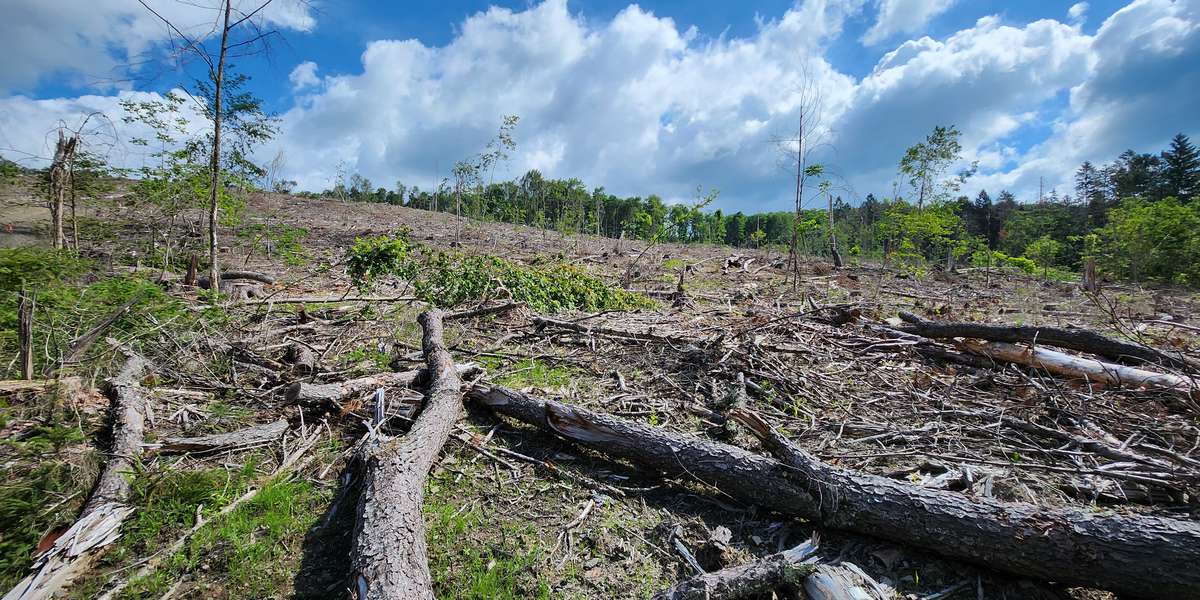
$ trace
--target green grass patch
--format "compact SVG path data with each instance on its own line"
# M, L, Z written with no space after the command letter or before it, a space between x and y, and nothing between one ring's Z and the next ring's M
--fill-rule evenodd
M503 386L515 388L531 387L548 388L559 388L568 386L578 376L578 372L573 368L553 365L535 359L521 359L507 367L503 367L504 359L496 357L480 357L479 361L483 367L489 371L499 373L492 381Z

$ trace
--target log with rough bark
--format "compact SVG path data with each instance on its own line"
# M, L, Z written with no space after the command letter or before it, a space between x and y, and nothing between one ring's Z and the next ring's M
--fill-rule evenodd
M284 361L293 366L293 368L302 373L315 373L318 369L318 364L319 360L317 354L308 346L297 342L289 345L284 357Z
M168 437L157 447L161 452L201 453L241 449L255 447L279 440L288 428L288 422L283 418L271 423L244 428L233 432L194 437Z
M443 340L443 313L437 309L420 314L418 319L424 331L422 344L430 381L426 405L407 434L396 438L389 438L372 430L357 453L357 459L363 466L363 478L352 545L350 589L358 600L421 600L434 598L426 553L425 527L421 507L423 502L425 481L436 457L441 451L462 411L461 380Z
M1197 397L1197 389L1190 380L1176 375L1157 372L1080 357L1035 346L1031 347L1001 342L988 342L971 339L957 341L958 346L970 352L996 360L1021 364L1042 369L1052 374L1111 385L1165 390L1187 397Z
M1171 354L1140 344L1111 338L1089 330L1038 326L1003 326L974 323L957 323L928 321L910 313L902 312L898 316L909 324L900 330L930 338L974 338L997 342L1022 342L1054 346L1094 354L1119 361L1160 364L1172 367L1200 371L1200 361L1184 356Z
M147 362L136 354L128 359L120 372L109 384L113 422L113 435L110 455L90 497L84 505L79 519L44 552L36 558L32 573L6 594L3 600L41 600L55 597L79 575L86 570L102 548L119 538L121 525L133 510L127 503L132 489L125 475L131 471L141 451L145 417L145 401L139 381L147 369Z
M468 396L498 413L554 433L583 446L677 477L710 485L724 493L771 510L812 520L816 524L892 540L1021 576L1072 585L1107 589L1134 597L1182 598L1200 595L1200 535L1200 523L1149 516L1123 515L1068 508L1055 509L983 498L970 498L956 492L926 489L900 481L834 467L799 453L788 464L738 448L649 427L577 407L539 399L503 388L476 385ZM751 429L770 440L783 438L769 428Z
M323 408L338 407L345 401L362 397L379 388L398 387L409 387L426 379L427 369L420 369L408 371L378 374L341 382L321 384L298 382L291 384L285 391L286 401L311 408ZM465 377L480 371L477 364L462 364L454 366L459 377Z

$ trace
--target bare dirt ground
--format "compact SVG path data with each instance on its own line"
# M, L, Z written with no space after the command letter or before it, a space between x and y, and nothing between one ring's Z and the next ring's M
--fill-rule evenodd
M1019 274L971 269L914 278L872 261L835 271L820 260L806 261L798 286L786 282L777 251L663 244L652 248L637 262L632 288L656 292L658 309L554 316L591 327L655 334L651 340L534 326L529 309L448 325L448 341L457 361L482 364L488 381L660 427L757 449L754 439L719 420L740 376L747 382L750 404L803 448L832 464L923 485L1022 502L1194 519L1200 438L1196 405L1169 393L1101 387L1003 363L981 367L939 360L871 328L907 311L927 319L1084 328L1129 338L1195 357L1197 298L1191 291L1108 284L1099 296L1084 294L1077 285ZM127 598L344 597L355 491L345 461L368 413L362 398L333 411L305 411L284 401L283 389L294 380L329 381L420 365L419 304L401 301L307 303L302 323L296 306L269 300L353 293L339 262L355 238L410 228L414 240L435 248L494 254L525 264L567 260L616 283L647 244L468 221L446 214L381 205L259 196L246 209L249 223L270 221L304 228L305 265L288 265L230 234L225 264L273 274L266 303L232 306L202 339L160 340L160 347L176 349L160 360L161 389L154 393L154 438L231 430L286 417L294 430L318 438L302 470L266 487L280 498L255 499L225 518L213 514L242 491L263 484L302 433L274 446L201 457L151 455L142 467L147 480L170 481L174 492L194 486L223 488L221 494L143 491L144 510L166 511L158 524L136 523L129 542L109 554L74 594L82 597L130 577L131 569L178 537L202 514L215 519L174 557L126 591ZM433 575L440 597L643 598L694 574L675 542L692 551L706 570L732 565L793 546L815 533L812 525L745 505L700 481L668 480L469 405L468 414L429 478L426 512ZM903 598L1105 598L1106 593L1036 583L879 539L822 529L821 554L852 561ZM121 206L88 211L89 219L109 224L88 232L90 253L115 268L139 252L127 242L153 233L144 218ZM1061 437L1090 432L1174 465L1169 474L1107 458ZM322 368L315 374L289 372L282 353L297 342L318 352ZM16 436L37 417L19 408L39 402L29 397L10 399L3 436ZM213 341L241 342L256 358L220 356ZM406 296L407 284L391 280L371 290L377 296ZM87 454L93 441L79 438L55 452ZM56 508L68 523L81 498L67 498ZM671 305L681 268L688 302ZM724 266L731 254L754 258L747 268ZM203 473L197 482L177 482L179 472ZM1002 417L1043 428L1007 427ZM830 318L854 310L854 319Z

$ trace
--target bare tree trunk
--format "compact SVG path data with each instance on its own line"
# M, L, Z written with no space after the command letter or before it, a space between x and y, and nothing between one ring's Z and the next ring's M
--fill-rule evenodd
M431 381L427 404L406 436L393 438L371 433L358 453L358 458L364 466L363 487L359 502L351 556L352 573L350 586L357 600L433 600L433 593L427 558L424 519L421 509L424 493L424 483L436 457L445 443L462 410L461 381L443 341L442 312L435 309L417 317L424 331L422 344Z
M476 385L468 395L496 412L559 435L570 441L669 475L703 483L730 495L780 513L811 519L815 524L901 542L1024 577L1111 590L1132 597L1196 597L1200 591L1200 524L1193 521L1098 512L1090 509L1052 508L966 496L956 492L928 489L895 480L834 467L781 443L782 438L761 420L741 419L784 463L739 448L652 428L581 408L538 399L503 388Z
M20 369L22 379L33 380L33 315L35 303L34 297L27 290L22 289L18 297L18 334Z
M49 204L52 220L53 247L57 249L62 249L66 247L66 239L63 219L66 194L71 185L71 167L80 137L73 134L68 138L61 128L58 132L55 154L49 170L49 191L50 195Z
M832 261L836 269L840 269L844 266L838 249L836 236L833 208L832 195L827 193L828 203L827 212L828 210L829 234L829 243Z
M210 165L211 172L208 223L209 227L208 238L210 259L209 272L210 289L215 293L220 289L220 270L218 261L217 228L218 204L220 180L220 158L222 119L222 102L224 71L230 26L231 4L232 0L224 0L224 24L222 30L218 63L214 75L213 144Z

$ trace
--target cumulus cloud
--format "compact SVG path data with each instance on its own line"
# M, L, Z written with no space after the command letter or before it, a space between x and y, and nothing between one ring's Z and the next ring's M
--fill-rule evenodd
M293 90L297 90L318 85L320 81L316 74L319 65L312 61L306 61L297 65L289 74L289 80L292 84Z
M847 178L857 195L890 193L901 153L937 125L956 125L963 133L966 161L978 161L982 170L965 191L1009 189L1028 199L1041 178L1066 192L1074 168L1083 160L1106 161L1127 147L1150 151L1163 146L1176 131L1200 132L1200 118L1192 106L1200 81L1200 0L1135 0L1106 19L1094 36L1052 18L1018 25L991 15L945 38L922 37L896 44L861 79L839 72L825 57L827 48L863 3L807 0L743 38L711 38L632 4L608 21L586 20L570 11L564 0L549 0L520 11L494 7L466 18L448 44L434 47L417 40L377 40L366 45L358 70L318 75L316 63L302 63L291 72L295 106L283 114L279 137L261 153L268 158L281 148L289 156L287 177L315 190L331 187L339 162L389 188L396 180L428 189L458 161L482 150L506 114L520 115L517 153L494 173L496 179L515 177L534 167L553 177L576 177L616 194L688 199L697 185L722 189L722 209L780 210L789 206L789 184L770 139L794 132L804 78L822 89L829 142L816 158ZM67 100L0 99L0 145L42 148L52 120L117 101L106 95Z
M0 92L31 88L48 77L59 76L79 85L112 86L123 79L122 67L136 61L155 45L171 38L171 33L163 22L140 4L126 0L56 0L6 3L4 19L0 20L0 54L21 60L6 60L0 70ZM147 3L192 38L206 38L217 30L218 11L214 2L182 2L158 0ZM258 23L291 30L308 31L316 25L307 3L297 0L275 0L253 18ZM234 10L248 12L260 5L263 0L234 0Z
M1074 23L1081 23L1086 20L1086 17L1089 6L1089 2L1079 2L1072 5L1068 10L1068 18Z
M934 18L943 13L953 5L955 0L877 0L876 5L878 13L874 24L860 39L865 45L875 45L902 34L920 33L925 26Z

